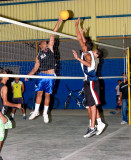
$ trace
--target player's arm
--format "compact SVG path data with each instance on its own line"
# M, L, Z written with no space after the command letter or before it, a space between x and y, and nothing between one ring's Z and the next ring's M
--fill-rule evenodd
M1 90L1 94L3 102L4 107L5 106L14 107L21 109L21 104L17 104L11 103L7 100L7 86L3 86Z
M23 93L25 89L24 84L22 81L22 89L21 87L22 93Z
M52 34L51 35L48 45L49 48L53 49L55 36L56 35ZM59 24L61 23L62 19L60 16L55 27L53 31L56 32L57 32L59 28Z
M117 85L115 89L116 91L117 93Z
M119 104L121 107L122 103L122 92L120 92L120 104Z
M74 50L72 50L73 54L74 54L74 58L81 62L82 64L88 67L92 66L91 65L91 57L89 53L85 54L84 58L85 56L85 61L78 57L77 52Z
M40 65L38 58L39 57L36 57L35 62L34 68L26 75L31 75L35 74L38 69Z
M0 119L4 122L2 123L6 123L8 121L6 117L0 112Z
M85 30L86 29L82 28L81 33L82 40L84 44L86 43L86 39L84 35L85 34Z
M11 90L13 94L13 84L11 82Z
M76 29L77 38L82 48L83 52L87 51L87 48L84 43L82 39L82 37L79 30L78 26L80 19L79 17L78 20L75 21L75 25Z

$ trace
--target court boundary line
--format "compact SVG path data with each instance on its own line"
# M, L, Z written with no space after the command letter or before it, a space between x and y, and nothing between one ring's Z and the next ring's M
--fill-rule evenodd
M93 148L95 144L95 147L101 143L99 142L102 142L107 139L115 135L120 132L120 131L125 129L126 128L128 127L126 126L124 127L123 127L114 132L109 134L102 138L96 141L95 142L85 146L86 147L81 148L66 156L60 159L61 160L68 160L68 158L70 158L74 156L84 150L88 148L92 149L89 147L92 147Z

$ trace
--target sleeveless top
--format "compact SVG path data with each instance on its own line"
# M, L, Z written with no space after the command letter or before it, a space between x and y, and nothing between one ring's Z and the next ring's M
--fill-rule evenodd
M1 90L3 86L6 86L4 84L0 82L0 112L4 115L5 115L8 109L8 107L3 105L3 101L1 95Z
M13 89L13 98L21 98L22 96L22 81L19 81L17 84L14 80L11 84Z
M47 71L51 69L55 69L56 61L54 57L54 53L48 48L44 49L46 50L41 50L38 54L38 59L40 63L39 71Z
M85 78L86 81L94 81L98 80L95 70L95 61L94 56L92 52L93 51L88 51L84 53L82 51L81 59L85 61L86 61L84 57L85 54L89 53L91 56L91 66L89 67L86 66L81 63L81 65Z

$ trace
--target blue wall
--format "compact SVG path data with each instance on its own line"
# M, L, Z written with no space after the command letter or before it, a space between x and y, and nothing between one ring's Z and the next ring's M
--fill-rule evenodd
M117 84L118 79L116 78L114 79L108 79L100 80L101 88L101 97L102 107L105 109L115 109L117 104L116 103L116 93L115 88ZM83 86L83 80L56 80L56 82L54 88L54 96L58 98L60 103L59 108L62 109L64 108L65 101L69 93L68 89L66 88L66 84L68 85L71 90L81 89ZM102 66L100 66L101 70L101 75L102 77L107 76L121 76L123 72L124 68L124 63L123 59L104 59L102 63ZM63 76L83 76L83 74L79 63L77 62L79 61L71 60L69 61L65 60L67 61L62 61L60 62L60 66L57 67L60 68L60 73L59 70L57 74ZM22 74L26 74L33 68L34 64L34 62L8 62L4 63L0 63L0 66L9 66L7 67L14 66L19 66L20 68L20 73ZM24 82L25 86L25 90L24 97L25 103L27 103L28 99L32 97L33 97L34 91L35 80L25 81L23 80L25 79L20 79ZM68 109L74 108L78 109L79 108L76 103L75 101L71 100L71 102L68 108L70 108Z

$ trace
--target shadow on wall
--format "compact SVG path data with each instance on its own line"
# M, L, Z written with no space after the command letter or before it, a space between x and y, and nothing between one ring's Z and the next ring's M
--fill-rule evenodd
M53 46L54 52L54 53L56 61L56 65L55 70L56 76L60 76L60 70L61 66L60 61L60 55L59 46L60 42L58 37L56 40L55 38L54 48ZM57 92L57 91L59 84L60 80L58 78L55 82L53 95L54 94L58 93Z
M105 99L105 83L103 79L99 79L100 87L100 100L101 104L98 106L98 110L101 112L103 112L102 106L106 104ZM104 60L105 59L101 58L100 57L99 62L97 69L97 75L98 77L102 77L101 73L104 62Z

